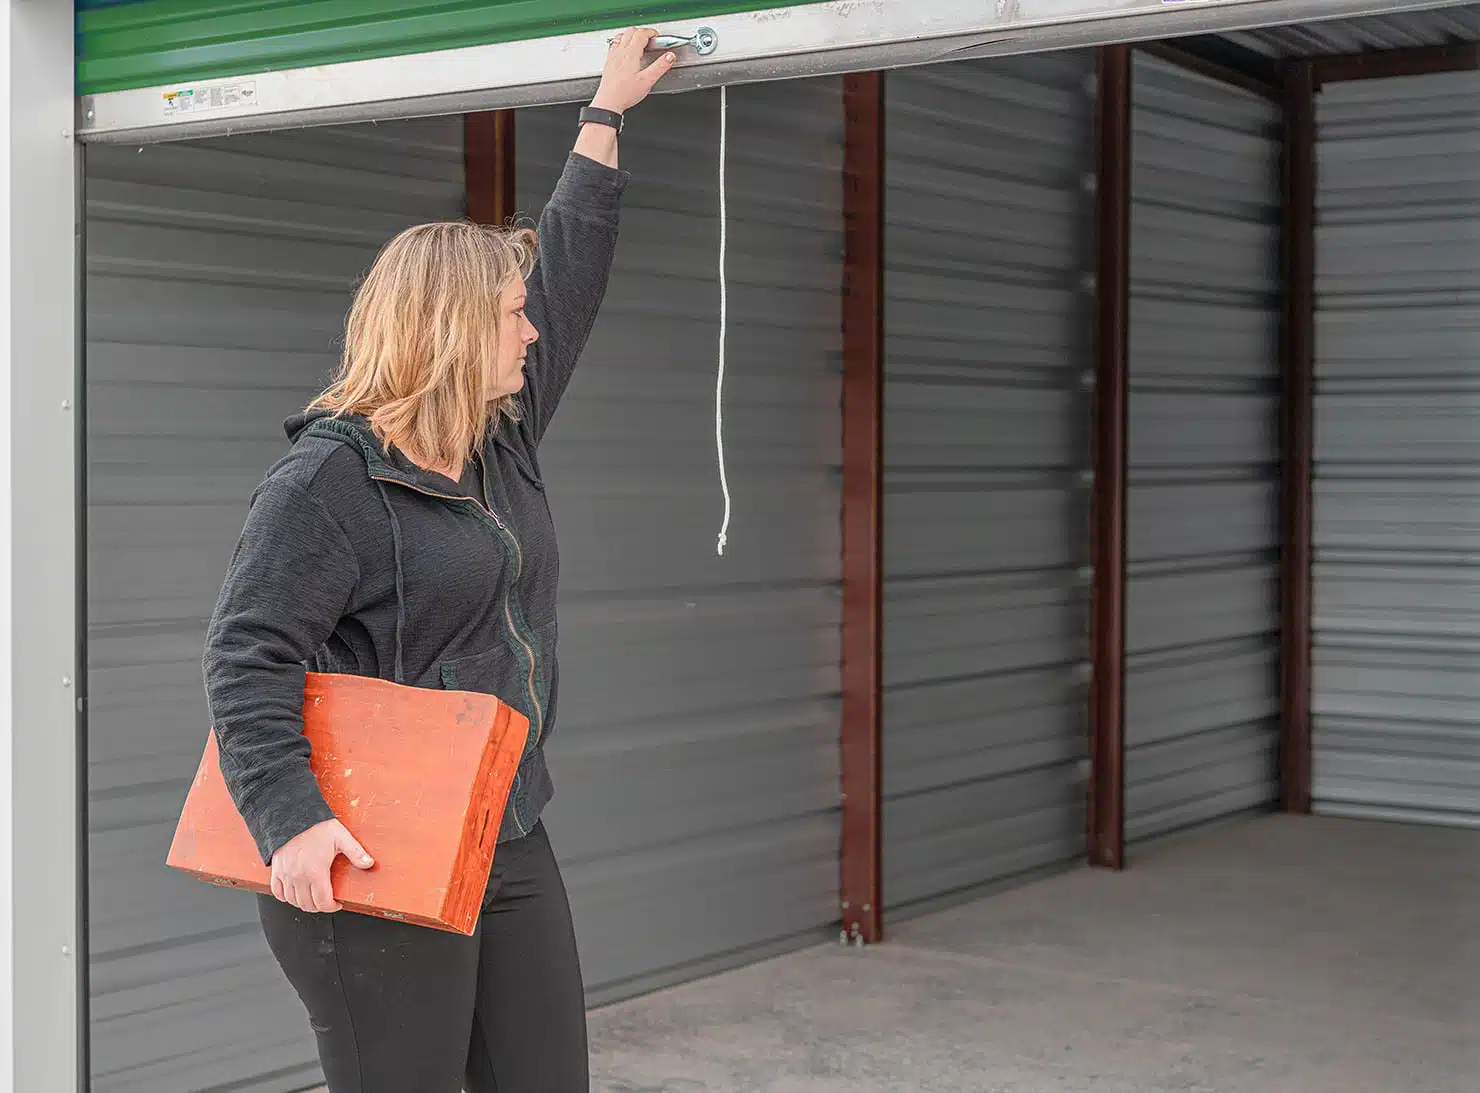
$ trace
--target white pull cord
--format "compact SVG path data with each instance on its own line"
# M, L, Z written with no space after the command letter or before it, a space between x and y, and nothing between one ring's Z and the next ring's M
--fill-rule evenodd
M731 512L731 501L726 474L723 433L723 395L727 325L727 288L726 265L727 226L726 168L727 128L727 100L726 87L722 85L720 91L719 184L720 226L719 265L720 300L720 321L715 420L716 424L716 446L720 478L724 499L724 519L718 536L717 553L722 557L726 544Z

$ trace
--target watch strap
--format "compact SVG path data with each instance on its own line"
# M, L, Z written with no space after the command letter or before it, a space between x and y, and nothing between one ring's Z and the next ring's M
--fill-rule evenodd
M606 125L616 129L620 135L624 127L624 115L616 112L593 106L586 106L581 109L579 117L580 124L592 123Z

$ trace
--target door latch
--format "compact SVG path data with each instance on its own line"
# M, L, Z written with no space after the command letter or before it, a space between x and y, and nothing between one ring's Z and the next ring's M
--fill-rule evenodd
M648 49L666 51L686 45L691 45L700 56L707 56L714 53L718 46L718 35L711 27L699 27L692 37L669 34L660 34L651 39ZM609 45L617 41L614 37L607 40Z

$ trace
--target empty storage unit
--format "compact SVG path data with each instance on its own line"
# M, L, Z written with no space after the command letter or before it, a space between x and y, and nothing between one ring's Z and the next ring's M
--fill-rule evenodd
M1469 521L1479 268L1464 256L1480 162L1466 134L1480 108L1480 81L1455 50L1394 55L1412 75L1369 81L1370 62L1308 62L1309 55L1480 39L1469 8L1260 31L1311 12L1284 0L981 15L973 6L697 5L720 44L712 57L684 48L670 89L639 108L621 142L629 187L616 268L596 332L539 460L562 541L563 718L550 756L559 794L548 819L568 879L593 1004L793 950L830 932L876 941L885 915L917 915L1084 861L1120 866L1125 848L1268 807L1465 825L1479 812ZM462 215L477 196L534 217L575 132L570 103L592 85L608 28L664 14L583 4L567 23L535 31L508 5L409 4L380 22L260 3L197 16L170 0L81 4L86 271L83 471L87 830L81 1084L102 1091L298 1091L320 1080L302 1011L261 944L251 900L170 875L162 860L206 727L198 647L252 487L285 444L279 426L328 375L352 287L382 242L407 223ZM724 446L735 515L722 557L715 410L719 322L720 81L726 95L727 310ZM1171 49L1084 48L1185 32L1199 35ZM496 132L510 171L470 144Z

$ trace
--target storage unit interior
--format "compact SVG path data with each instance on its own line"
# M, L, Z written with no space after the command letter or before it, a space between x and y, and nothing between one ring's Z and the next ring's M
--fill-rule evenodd
M900 69L886 78L883 858L892 943L861 954L835 947L756 964L837 929L843 114L841 76L733 87L729 93L727 462L736 511L725 557L715 557L714 382L718 339L717 92L655 97L622 138L623 165L633 170L616 272L584 362L540 455L562 541L563 717L551 749L558 794L548 820L569 881L593 1004L747 964L756 966L602 1011L592 1022L598 1080L613 1088L802 1088L900 1088L922 1050L943 1080L975 1074L1030 1091L1085 1067L1130 1090L1177 1075L1219 1090L1461 1088L1473 1017L1476 816L1480 816L1480 613L1472 506L1480 502L1479 71L1332 83L1317 94L1314 808L1330 817L1201 829L1268 810L1279 796L1280 103L1138 51L1133 65L1126 763L1128 874L1072 871L1084 848L1095 280L1093 51L1067 51ZM162 860L207 722L198 674L202 631L253 485L284 446L278 423L314 393L331 367L350 290L381 242L405 224L463 213L463 123L459 116L90 149L86 159L91 1083L101 1093L300 1090L319 1080L302 1011L261 944L251 900L171 875ZM1225 55L1266 60L1480 40L1480 12L1450 9L1226 35ZM535 216L572 137L569 106L517 111L518 210ZM1345 1003L1299 1025L1327 987ZM1407 1049L1430 1069L1398 1079Z

